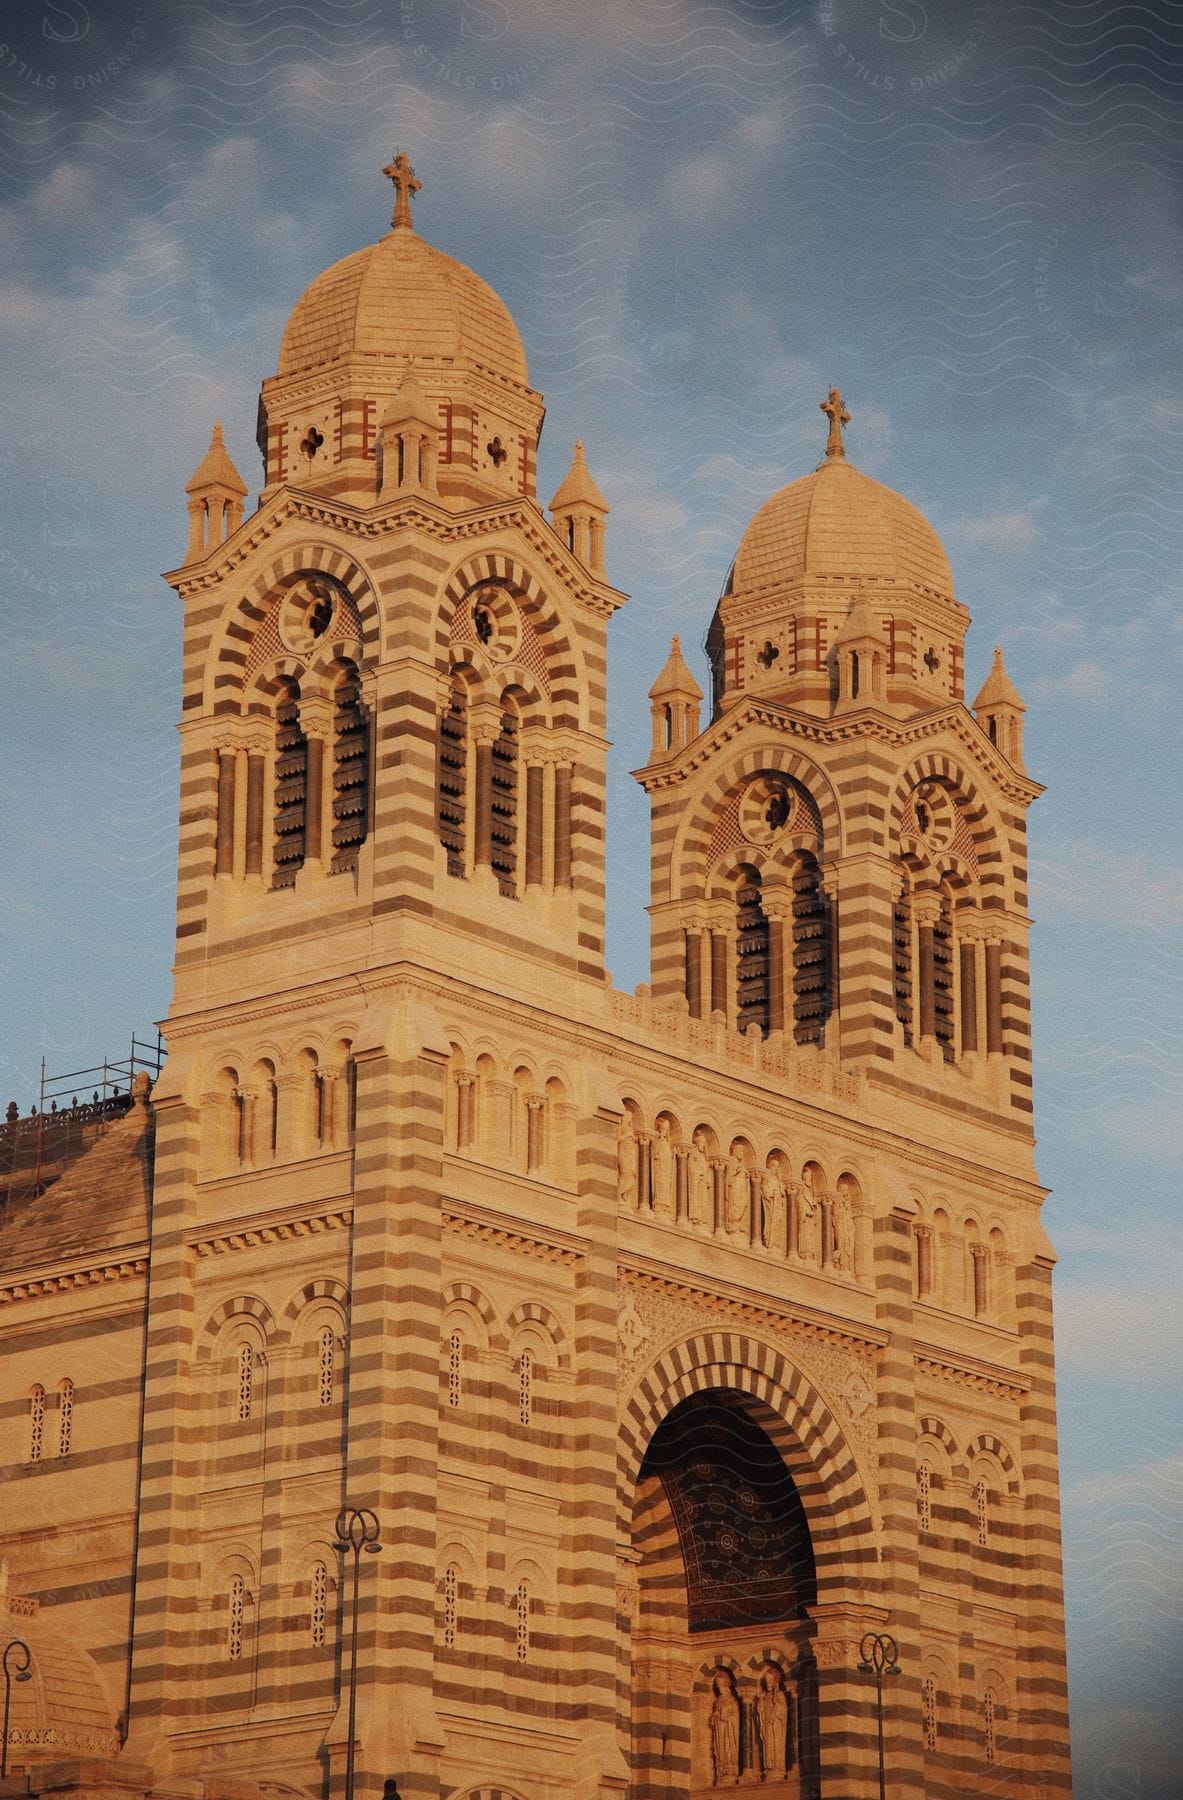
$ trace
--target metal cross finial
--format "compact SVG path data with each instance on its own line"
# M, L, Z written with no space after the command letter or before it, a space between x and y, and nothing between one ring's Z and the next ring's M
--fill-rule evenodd
M820 410L827 414L830 421L826 452L827 458L844 458L845 454L842 432L842 427L850 421L851 415L844 405L840 391L836 386L829 391L828 399L820 403Z
M405 227L413 229L410 198L421 189L422 184L416 177L405 152L399 151L390 164L386 165L383 170L384 175L394 183L396 190L396 203L391 223L394 228Z

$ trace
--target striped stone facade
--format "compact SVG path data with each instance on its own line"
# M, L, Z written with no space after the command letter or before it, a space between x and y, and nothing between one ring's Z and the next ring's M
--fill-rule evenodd
M616 993L603 967L607 623L624 597L546 521L534 498L532 454L513 479L380 492L271 474L259 511L170 576L186 609L177 964L165 1072L129 1116L69 1173L87 1230L55 1247L53 1194L0 1227L7 1604L46 1666L65 1642L75 1668L22 1704L8 1752L32 1792L328 1799L345 1793L350 1667L356 1675L355 1792L387 1800L645 1800L753 1787L780 1800L870 1800L879 1790L875 1681L859 1667L865 1633L891 1633L900 1666L883 1691L886 1783L894 1796L1069 1793L1048 1243L1031 1154L1023 817L1036 786L999 751L959 698L834 712L769 691L739 695L642 772L653 802L653 983ZM356 1662L349 1651L354 1565L334 1544L342 1506L373 1509L383 1547L358 1559ZM757 955L737 939L735 869L760 890ZM154 1131L151 1208L115 1205ZM86 1691L92 1712L71 1720L63 1694ZM831 960L802 954L803 917Z

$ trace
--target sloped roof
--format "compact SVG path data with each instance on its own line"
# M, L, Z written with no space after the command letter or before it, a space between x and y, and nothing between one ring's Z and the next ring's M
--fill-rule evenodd
M14 1204L0 1221L0 1270L9 1274L84 1255L141 1245L147 1242L152 1178L153 1118L146 1100L139 1096L127 1114L109 1124L103 1135L42 1193Z

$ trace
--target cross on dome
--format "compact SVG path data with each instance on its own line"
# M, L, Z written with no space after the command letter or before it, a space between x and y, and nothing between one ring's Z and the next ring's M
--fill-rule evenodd
M390 164L384 167L383 174L392 181L396 190L396 203L391 222L393 228L405 227L413 230L413 224L410 201L412 195L421 189L422 184L416 177L405 151L399 151Z
M850 421L851 415L844 405L840 391L836 386L830 389L827 400L819 403L820 410L827 414L830 422L826 451L827 458L844 458L845 454L842 432L842 427Z

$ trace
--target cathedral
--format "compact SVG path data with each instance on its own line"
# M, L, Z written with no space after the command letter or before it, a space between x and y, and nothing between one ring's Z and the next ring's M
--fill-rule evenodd
M168 578L184 609L176 971L164 1068L103 1115L0 1218L5 1506L0 1524L4 1795L211 1800L693 1800L738 1788L785 1800L1070 1794L1049 1244L1033 1157L1025 813L1040 789L1023 763L1023 705L998 652L971 709L964 700L966 613L937 533L914 506L847 458L841 392L821 401L816 463L761 504L703 616L709 695L675 641L650 690L651 979L621 993L604 967L608 626L626 597L610 582L607 503L579 446L549 509L535 495L542 408L512 316L483 279L419 235L414 171L397 156L391 230L317 276L294 307L258 407L264 483L254 512L218 428L188 487L188 549Z

